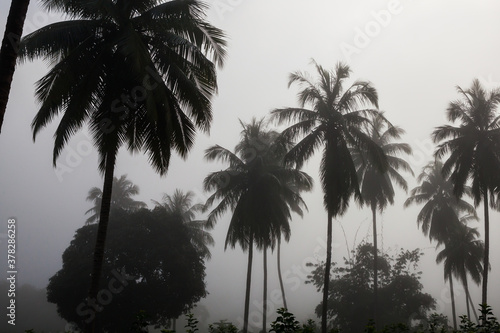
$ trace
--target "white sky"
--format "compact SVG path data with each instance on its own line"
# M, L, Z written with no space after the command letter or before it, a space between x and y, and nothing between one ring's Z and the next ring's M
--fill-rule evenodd
M435 1L423 0L403 1L238 0L212 0L208 18L216 26L224 29L229 37L228 59L219 76L219 94L214 100L214 119L210 135L198 134L196 145L186 161L174 157L167 177L161 178L154 172L143 155L132 156L124 151L119 156L115 176L125 174L141 188L140 200L150 203L150 199L160 200L162 192L172 193L175 188L194 191L201 202L207 195L201 191L203 178L211 171L220 170L224 166L205 163L202 158L204 150L215 143L232 149L239 139L239 119L248 123L253 116L262 117L275 107L296 106L296 87L287 88L288 73L298 70L311 71L310 58L314 59L325 67L331 68L339 61L347 62L353 71L352 79L370 80L379 92L380 106L392 122L406 129L405 141L412 145L414 152L410 162L416 174L430 160L433 150L429 135L435 127L445 123L444 112L449 102L457 98L455 86L469 87L474 78L479 78L487 88L500 86L500 49L498 40L500 1ZM17 69L0 140L0 220L3 226L12 215L18 219L18 282L44 287L52 275L61 268L61 254L85 219L84 213L91 205L84 200L90 187L103 185L97 170L97 157L84 134L77 134L59 160L59 165L72 170L58 176L52 165L52 137L56 122L41 132L33 144L30 124L38 109L33 97L34 84L46 71L46 66L39 62L23 64ZM311 316L321 297L310 285L295 285L296 278L309 272L300 268L308 258L324 254L323 244L326 237L326 214L323 209L321 188L317 178L320 154L316 154L304 169L317 180L314 192L305 196L310 211L302 218L294 218L291 243L283 245L282 269L288 277L286 285L289 307L301 320ZM238 249L222 251L229 216L224 216L213 231L217 242L211 261L207 263L208 297L202 302L208 306L211 322L226 318L238 323L235 317L242 316L247 256ZM435 251L416 225L416 215L421 207L401 208L407 194L401 192L396 201L379 220L383 226L378 230L384 249L425 248L422 260L424 290L438 299L438 312L451 313L451 308L441 266L434 265ZM346 240L351 249L363 239L372 240L370 211L352 204L349 212L334 225L334 261L341 262L346 253ZM491 245L490 301L498 314L500 308L498 281L500 277L499 213L493 212L491 216ZM25 32L30 32L55 19L54 15L43 12L36 1L31 2ZM253 302L261 303L261 257L256 253L254 264ZM279 290L273 255L270 260L269 291ZM4 27L9 3L3 0L0 6L0 26ZM462 292L457 299L458 314L465 313L464 297ZM480 287L471 287L474 302L480 303ZM255 319L260 318L260 308L254 305L250 310ZM408 175L410 189L418 184ZM482 221L476 224L482 232ZM345 228L345 241L340 224Z

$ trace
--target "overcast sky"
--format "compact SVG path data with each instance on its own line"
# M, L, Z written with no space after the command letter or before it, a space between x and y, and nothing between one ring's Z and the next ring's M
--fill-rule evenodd
M439 1L421 0L405 1L221 0L210 2L209 21L226 32L229 40L228 55L225 66L219 73L219 95L213 100L214 118L210 134L198 134L195 146L187 160L173 158L167 177L158 176L141 153L133 156L124 150L119 155L115 176L126 175L141 188L140 200L150 203L151 199L160 200L163 192L172 193L177 188L194 191L198 200L203 201L208 195L201 190L203 178L211 171L220 170L223 166L203 162L203 150L216 143L232 150L239 138L240 126L237 119L247 122L253 117L265 116L274 108L297 105L297 87L287 88L288 73L299 70L312 72L311 58L331 69L340 61L348 63L352 70L352 79L370 80L379 92L380 107L392 122L408 131L404 138L414 149L414 155L409 160L416 175L431 158L434 147L429 137L434 128L446 122L444 112L449 102L457 98L456 85L467 88L476 77L488 88L500 86L500 49L498 40L500 1ZM102 179L97 170L97 156L85 133L76 134L58 160L58 170L52 167L53 135L57 122L53 122L39 134L34 144L29 126L38 109L33 97L34 83L48 71L42 62L20 64L17 68L0 140L0 220L3 229L9 216L18 220L18 281L45 288L49 278L62 267L61 254L69 244L76 230L85 223L84 213L91 205L84 199L92 186L102 186ZM301 320L311 316L321 297L311 286L296 282L308 273L302 264L314 257L323 258L326 235L326 219L318 177L320 154L316 155L303 169L317 180L314 192L305 196L310 211L302 218L294 217L291 242L283 246L282 256L289 307ZM438 299L438 311L449 315L451 308L441 266L435 266L435 248L416 226L416 215L421 207L401 208L408 195L400 191L395 203L380 217L379 232L382 250L393 251L401 247L408 249L421 248L425 254L422 260L424 290ZM236 316L242 317L247 256L239 249L222 251L229 215L225 215L213 231L216 241L212 260L207 263L208 296L202 303L208 305L211 321L227 318L238 324ZM334 261L340 262L347 253L346 244L352 249L363 240L372 240L370 211L352 204L348 214L334 222ZM497 241L500 234L499 214L491 213L491 248L490 303L499 311L500 246ZM41 10L37 1L32 1L24 32L30 32L58 18ZM253 302L261 303L261 256L256 254L254 264ZM269 291L279 290L273 255L270 261ZM10 1L1 1L0 6L0 26L4 27ZM458 291L457 306L459 314L465 313L464 295ZM475 286L470 289L475 303L480 303L480 288ZM260 308L253 304L250 313L260 319ZM411 189L418 184L410 175L406 175ZM482 220L474 225L482 230ZM3 256L0 263L5 267Z

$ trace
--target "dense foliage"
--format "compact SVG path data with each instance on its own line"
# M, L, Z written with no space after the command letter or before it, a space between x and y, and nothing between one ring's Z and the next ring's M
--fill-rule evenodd
M366 324L372 318L373 310L373 248L371 244L364 243L359 245L350 258L346 259L343 266L333 265L328 302L328 319L330 328L339 328L343 332L362 332ZM423 285L419 282L421 272L417 272L420 253L418 249L411 251L402 249L400 253L395 256L390 256L386 254L378 256L379 278L379 305L384 311L379 313L379 323L381 327L391 323L407 323L409 318L414 320L425 319L429 310L435 308L435 301L432 296L423 292ZM320 291L323 285L324 263L316 264L308 282L314 284ZM316 310L317 315L321 315L321 303Z
M85 301L89 285L88 277L91 271L93 245L97 228L97 224L87 225L78 229L73 240L63 255L63 268L51 278L47 288L49 301L57 304L58 312L62 318L82 328L86 321L93 321L96 310L101 314L95 321L98 332L105 328L110 332L129 332L135 315L141 310L147 311L151 324L164 326L169 318L174 318L191 309L193 305L206 295L205 286L205 268L202 256L191 244L187 228L180 215L168 214L165 210L159 209L151 211L144 209L133 213L114 210L110 220L107 246L104 260L103 277L101 281L102 289L98 292L96 300Z

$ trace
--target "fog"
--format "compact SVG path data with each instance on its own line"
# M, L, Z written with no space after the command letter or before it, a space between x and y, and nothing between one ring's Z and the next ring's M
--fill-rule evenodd
M172 194L176 188L193 191L198 202L204 202L209 194L202 191L202 181L209 172L220 170L226 166L203 161L203 151L216 143L232 150L239 140L240 126L238 120L249 122L253 116L264 117L274 108L297 105L296 87L287 88L289 72L298 70L312 72L311 58L327 68L333 68L339 60L348 63L353 71L351 78L371 81L378 91L380 108L391 122L407 130L403 140L412 146L414 154L408 159L416 175L431 160L434 148L430 135L434 128L446 123L445 112L448 103L458 98L456 86L468 88L476 77L487 88L500 87L500 45L498 41L500 2L491 0L471 1L401 1L251 0L209 0L208 21L227 32L229 43L226 65L219 72L219 93L213 100L214 120L209 134L198 133L195 145L185 161L175 155L165 178L155 174L144 155L120 151L114 176L125 174L142 190L136 198L153 206L151 199L160 200L163 193ZM21 63L16 70L0 140L0 232L5 232L8 218L15 217L17 221L17 285L29 284L38 288L46 288L49 278L62 267L61 255L72 239L75 231L85 223L85 212L93 204L85 201L89 188L102 185L102 178L97 169L97 154L84 130L75 135L61 155L55 169L52 164L53 135L58 119L44 129L33 143L30 125L38 106L34 99L34 83L47 72L44 62ZM324 258L326 243L326 216L318 173L320 157L319 151L303 168L315 179L314 191L303 196L310 210L303 217L293 216L291 241L282 247L282 265L289 308L301 320L315 318L314 309L322 297L312 286L302 283L309 272L305 262ZM208 296L200 302L209 310L209 322L227 319L241 327L243 314L247 257L239 248L223 250L230 214L225 214L212 231L216 244L212 251L212 259L206 262ZM387 208L379 220L380 250L387 251L421 248L424 292L432 294L438 302L437 311L451 316L451 304L441 265L435 265L435 248L417 227L416 218L421 206L403 207L407 194L399 190L394 205ZM352 202L348 213L334 222L333 262L341 262L345 255L363 240L371 240L371 212ZM489 300L494 309L500 309L500 275L499 212L491 211L491 235ZM262 285L261 251L254 254L250 324L259 324L261 319ZM42 10L36 0L31 2L24 33L40 27L59 18ZM279 289L274 253L269 260L268 288L273 320L275 308L283 306L271 296ZM457 313L465 314L464 293L456 282ZM0 6L0 26L4 27L10 1L1 1ZM480 286L470 286L472 298L476 304L480 302ZM406 174L410 189L417 185L415 178ZM1 255L0 266L7 271L6 255ZM4 236L0 245L3 254L8 253ZM483 221L473 223L483 235ZM482 205L477 210L482 217Z

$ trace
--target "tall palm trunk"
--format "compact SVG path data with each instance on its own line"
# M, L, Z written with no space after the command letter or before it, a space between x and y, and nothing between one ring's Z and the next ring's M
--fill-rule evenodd
M325 266L324 283L323 291L322 314L322 324L321 328L323 333L327 333L327 316L328 302L329 286L330 274L332 251L332 214L328 211L328 217L327 240L327 254Z
M277 265L279 281L282 295L284 309L288 309L286 299L284 287L281 270L281 259L280 261L281 253L281 249L280 251L281 245L281 239L279 236L277 246Z
M249 306L250 295L251 279L252 265L253 255L253 235L250 235L249 243L248 258L247 275L246 288L245 301L244 316L244 320L243 333L247 333L248 332L248 328Z
M452 312L453 320L454 330L457 330L457 326L456 313L455 305L454 292L452 279L452 275L451 272L449 276L450 290L452 306Z
M2 126L5 112L8 100L19 48L19 42L22 35L24 23L29 5L29 0L12 0L7 20L6 27L0 50L0 133Z
M377 232L376 209L376 204L372 203L371 207L372 211L373 221L373 252L374 262L373 266L374 272L374 304L373 313L375 325L376 328L378 325L378 249Z
M96 241L95 245L90 289L88 295L89 300L96 299L99 287L99 284L102 271L105 246L110 209L112 189L116 156L116 152L112 152L106 154L106 162L104 180L102 199ZM93 331L95 327L95 323L96 319L94 319L94 324L92 324Z
M468 288L467 277L465 276L463 280L463 284L466 295L466 304L467 316L470 321L471 318L470 314L469 297L469 292Z
M484 203L484 220L485 230L484 253L483 269L482 298L482 304L485 305L487 304L487 287L488 281L489 259L489 222L488 199L488 190L486 186L483 186L484 200L483 205Z
M467 278L465 277L464 283L464 287L466 292L466 296L468 301L468 305L470 302L470 307L472 307L472 308L476 322L477 323L479 323L478 316L476 311L475 306L470 295L470 293L468 287ZM469 318L470 320L470 314L468 314Z
M467 276L465 276L463 281L464 287L466 294L467 314L470 321L470 308L471 306L475 317L476 322L478 322L478 317L475 307L471 298L468 286Z
M263 253L263 269L264 273L263 292L263 324L262 333L266 333L267 319L267 244L264 244Z

